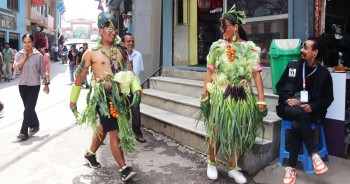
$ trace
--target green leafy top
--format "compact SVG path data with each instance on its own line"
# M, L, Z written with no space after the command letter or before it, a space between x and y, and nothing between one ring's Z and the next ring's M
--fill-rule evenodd
M216 66L215 73L213 77L213 84L221 85L222 90L226 89L227 85L243 85L242 81L250 81L252 78L252 70L257 69L257 65L260 61L260 55L261 49L255 45L252 41L242 42L235 42L231 44L232 48L236 49L234 62L229 61L225 52L227 44L224 40L218 40L212 44L211 48L207 57L208 65L213 64Z

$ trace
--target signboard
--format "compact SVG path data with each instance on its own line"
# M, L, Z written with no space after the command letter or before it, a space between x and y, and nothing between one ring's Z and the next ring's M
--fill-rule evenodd
M16 17L16 13L12 11L8 11L10 10L0 8L0 28L3 28L16 30L17 28Z
M18 33L14 33L10 32L9 35L9 39L14 40L18 40L19 38L19 34Z
M44 6L45 4L45 0L31 0L32 7L33 6Z

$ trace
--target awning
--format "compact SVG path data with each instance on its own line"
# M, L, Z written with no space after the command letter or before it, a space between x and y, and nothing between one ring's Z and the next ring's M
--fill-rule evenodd
M66 11L66 9L63 1L58 2L56 3L56 7L61 15L62 14Z
M31 5L34 6L44 6L45 4L45 0L31 0Z

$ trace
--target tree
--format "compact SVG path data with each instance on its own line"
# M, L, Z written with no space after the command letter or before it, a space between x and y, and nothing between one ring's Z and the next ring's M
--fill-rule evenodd
M76 28L75 28L73 32L73 38L81 39L85 39L89 37L88 30L86 27L80 26Z

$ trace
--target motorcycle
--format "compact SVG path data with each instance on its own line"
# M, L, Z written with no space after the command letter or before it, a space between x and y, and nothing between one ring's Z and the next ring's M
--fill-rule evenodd
M68 60L68 51L63 51L62 54L62 64L66 64Z

